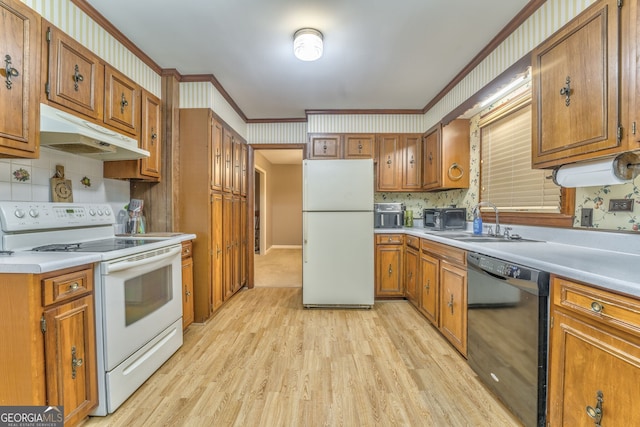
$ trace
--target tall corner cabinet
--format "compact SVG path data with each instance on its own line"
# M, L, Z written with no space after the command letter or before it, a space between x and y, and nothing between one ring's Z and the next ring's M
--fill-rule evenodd
M246 198L248 186L248 147L239 135L217 118L212 110L206 108L180 109L180 164L179 185L181 200L179 211L179 230L197 235L193 243L193 298L195 322L205 322L227 300L248 282L248 239L247 202Z

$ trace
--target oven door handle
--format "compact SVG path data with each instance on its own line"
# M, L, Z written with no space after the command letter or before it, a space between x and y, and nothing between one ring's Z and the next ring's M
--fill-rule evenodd
M105 265L105 274L109 275L108 274L124 270L129 269L159 261L168 258L172 257L181 252L181 247L176 247L163 254L154 256L150 258L136 259L129 261L121 261L116 263L110 264Z

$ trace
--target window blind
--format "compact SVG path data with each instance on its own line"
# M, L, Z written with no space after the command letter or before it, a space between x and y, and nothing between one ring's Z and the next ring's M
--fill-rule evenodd
M554 184L552 180L546 178L552 172L531 169L531 104L528 103L501 115L495 115L489 120L481 121L481 179L480 200L493 202L501 211L514 211L560 213L560 203L561 187Z

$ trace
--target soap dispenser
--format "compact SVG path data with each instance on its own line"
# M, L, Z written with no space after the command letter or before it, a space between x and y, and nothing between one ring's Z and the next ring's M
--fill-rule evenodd
M473 211L473 234L476 235L481 235L482 233L483 227L481 215L478 208L476 206Z

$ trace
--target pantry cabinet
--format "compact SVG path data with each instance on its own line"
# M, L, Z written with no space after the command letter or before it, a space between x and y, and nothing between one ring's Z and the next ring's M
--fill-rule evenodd
M180 109L180 170L179 189L181 197L178 230L196 234L197 238L193 242L194 296L194 320L200 323L205 321L246 282L249 255L247 244L243 245L243 239L248 241L247 205L246 198L232 193L234 176L230 173L233 167L233 147L234 135L210 109ZM219 188L229 190L222 193ZM239 165L244 164L241 158ZM228 154L230 161L226 162Z
M14 157L37 158L39 154L39 124L40 50L41 18L36 12L18 0L11 0L7 2L0 2L0 56L3 71L0 75L0 157Z
M181 256L182 265L183 313L183 330L187 328L194 320L193 288L193 269L192 246L192 241L182 242L182 258Z
M552 301L550 326L548 420L549 425L583 425L624 426L637 424L636 397L640 395L640 300L557 277L552 277L551 294Z
M605 156L624 151L629 148L624 137L624 133L633 132L631 124L626 122L627 109L626 98L628 91L624 86L628 80L626 73L634 68L623 66L628 61L635 65L633 46L635 35L626 37L628 23L638 18L629 16L630 9L636 7L635 2L620 2L616 0L603 0L596 2L532 51L532 167L537 168L547 168L582 160ZM632 71L631 79L635 78L636 71Z
M404 236L401 234L376 234L375 264L375 298L396 297L400 298L404 296L403 270L404 250Z
M422 189L428 191L436 191L452 189L463 189L469 187L470 147L470 133L469 120L463 119L456 119L445 126L437 124L423 135L422 142Z
M0 405L42 406L46 405L64 406L65 426L78 425L98 404L97 388L96 349L93 285L94 270L91 264L76 267L40 274L0 274L0 320L4 325L12 324L11 328L0 328L0 357L3 362L0 366L0 375L5 386L0 388Z

